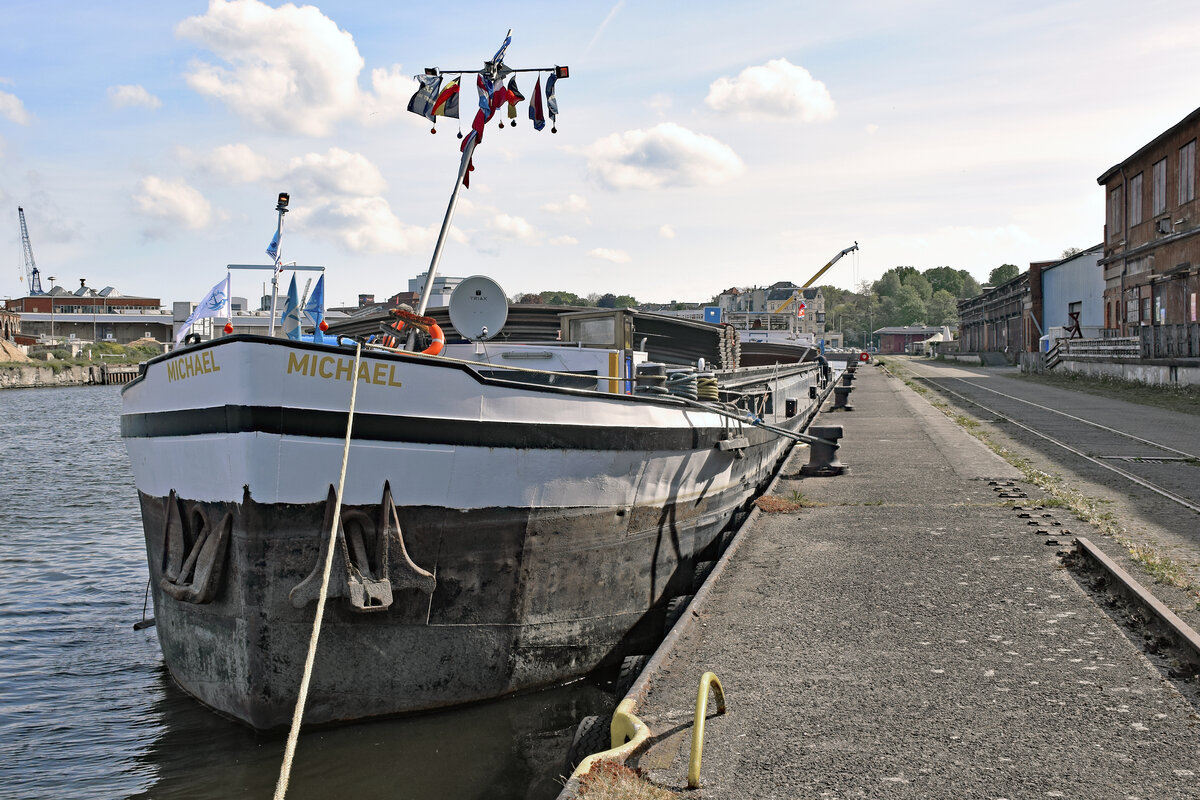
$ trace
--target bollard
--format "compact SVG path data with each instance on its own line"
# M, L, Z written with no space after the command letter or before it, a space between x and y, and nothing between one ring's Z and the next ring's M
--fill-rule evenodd
M846 372L853 374L857 371L857 362L849 362L846 367Z
M838 461L837 452L840 446L837 441L843 436L843 426L827 426L819 427L815 426L807 429L806 433L822 441L810 443L810 461L799 469L801 475L822 477L840 475L849 472L849 468Z
M834 387L835 403L831 411L841 410L852 411L853 407L848 403L850 393L854 388L850 386L840 386Z
M852 386L855 376L853 373L846 373L842 375L842 385L847 387Z

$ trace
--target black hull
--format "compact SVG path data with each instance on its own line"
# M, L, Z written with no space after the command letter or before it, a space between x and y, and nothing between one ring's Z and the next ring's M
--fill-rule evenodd
M647 652L662 634L662 606L670 597L687 591L698 554L713 551L719 533L753 490L750 475L765 476L763 446L745 459L747 480L733 490L662 508L482 509L459 511L428 507L397 508L403 547L392 546L393 575L405 572L396 549L436 578L431 591L395 580L389 609L363 612L348 601L345 565L335 566L305 716L306 723L319 724L420 711L483 700L578 677L631 652ZM179 686L211 708L263 730L287 724L293 714L316 603L295 604L288 598L296 587L321 572L328 504L258 504L247 495L240 504L196 502L140 494L159 639L167 666ZM200 529L232 515L227 543L212 566L208 600L189 602L163 573L170 560L167 510L173 503L184 521L186 546ZM344 506L343 521L363 528L366 541L373 541L380 506Z

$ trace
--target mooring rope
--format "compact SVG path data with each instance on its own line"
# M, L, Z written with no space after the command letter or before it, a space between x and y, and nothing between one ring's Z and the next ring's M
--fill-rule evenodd
M279 778L273 800L283 800L286 794L293 760L315 659L320 628L322 623L336 540L336 535L340 522L340 512L349 453L355 408L358 381L353 379L341 468L335 501L335 506L332 525L330 530L321 586L301 684ZM362 347L360 342L356 347L353 375L359 375Z

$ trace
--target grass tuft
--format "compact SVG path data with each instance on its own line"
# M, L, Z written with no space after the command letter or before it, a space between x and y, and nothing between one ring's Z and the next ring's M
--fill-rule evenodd
M609 761L599 761L580 780L577 796L585 800L676 800L677 796L674 792L650 782L641 770L637 770Z

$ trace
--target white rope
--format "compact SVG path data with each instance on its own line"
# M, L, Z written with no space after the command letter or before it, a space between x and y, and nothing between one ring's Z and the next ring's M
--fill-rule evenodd
M279 778L273 800L283 800L286 794L315 658L320 628L322 623L336 540L336 535L340 522L340 511L348 460L355 409L358 380L352 380L352 387L341 468L336 495L333 522L330 530L320 592L301 684ZM356 347L353 376L359 373L362 346L360 342Z

